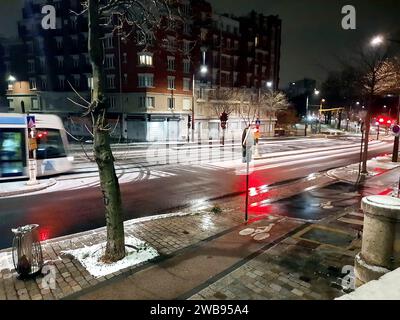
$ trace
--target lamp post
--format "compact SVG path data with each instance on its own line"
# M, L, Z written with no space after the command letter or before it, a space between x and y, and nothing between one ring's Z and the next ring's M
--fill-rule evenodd
M307 93L306 102L306 109L305 126L305 136L307 136L308 125L309 111L309 100L310 98L308 94ZM320 93L321 92L316 89L314 89L314 95L317 96L320 94Z
M382 35L378 35L374 37L370 40L370 45L374 47L378 47L388 42L400 44L400 40L398 40L386 38ZM400 138L399 136L395 136L393 149L392 162L398 162L398 158L399 148ZM397 124L399 124L400 122L400 93L399 95L399 99L397 111Z
M192 82L193 80L192 87L192 119L191 128L192 142L194 142L195 128L195 112L196 96L195 92L196 88L195 83L196 85L196 80L195 73L193 73L193 77ZM200 72L203 76L207 74L208 72L208 68L204 63L205 58L204 60L203 58L203 64L200 68Z

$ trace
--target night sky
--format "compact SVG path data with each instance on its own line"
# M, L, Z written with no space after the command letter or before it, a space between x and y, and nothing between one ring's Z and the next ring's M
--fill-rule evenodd
M244 14L249 12L253 9L264 14L278 14L283 21L282 39L281 88L289 82L307 77L313 78L319 81L324 80L328 71L334 69L337 64L338 57L345 57L350 54L352 50L357 49L362 43L366 43L371 36L378 33L400 34L400 0L350 0L346 1L336 0L209 0L217 12L222 13ZM16 36L17 28L16 21L21 17L20 9L24 0L0 0L0 34L4 36ZM355 6L357 11L357 30L342 30L341 25L342 16L341 8L348 4Z

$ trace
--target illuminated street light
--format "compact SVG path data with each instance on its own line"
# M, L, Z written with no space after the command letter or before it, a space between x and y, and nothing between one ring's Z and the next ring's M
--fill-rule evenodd
M267 85L268 88L272 88L273 84L273 82L272 81L268 81L266 85Z
M204 75L208 73L208 67L206 65L202 65L200 69L200 73Z
M376 47L381 45L385 42L385 38L381 35L377 35L379 36L375 36L370 42L371 46L372 46Z
M16 80L17 80L14 76L10 75L7 80L9 82L16 82Z

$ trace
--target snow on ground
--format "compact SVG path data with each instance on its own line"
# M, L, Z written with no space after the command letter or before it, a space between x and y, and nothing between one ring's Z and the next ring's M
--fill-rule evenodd
M125 238L126 250L126 257L123 259L115 263L109 264L102 263L100 260L104 253L106 244L105 242L103 243L91 246L87 246L79 249L64 251L61 253L70 255L79 261L87 270L90 274L97 278L105 276L126 268L131 267L152 259L159 255L156 249L153 248L143 241L131 236Z
M11 252L0 252L0 271L5 270L10 270L14 269L13 261Z
M396 270L386 274L378 280L372 281L360 287L353 292L347 295L345 295L335 300L400 300L400 268Z

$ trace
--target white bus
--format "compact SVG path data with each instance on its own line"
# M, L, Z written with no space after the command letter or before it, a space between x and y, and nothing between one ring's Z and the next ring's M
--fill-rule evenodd
M69 156L69 148L67 136L62 122L59 117L54 115L34 114L29 114L35 117L38 149L36 153L38 174L39 177L44 176L54 175L70 171L73 167L73 158ZM23 114L0 113L0 180L22 178L28 177L28 158L29 154L28 147L28 134L27 115Z

